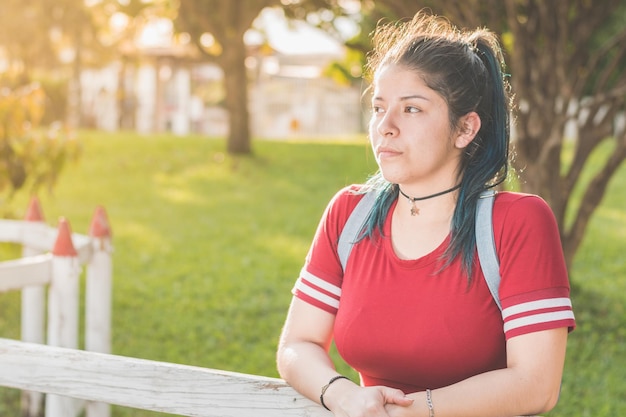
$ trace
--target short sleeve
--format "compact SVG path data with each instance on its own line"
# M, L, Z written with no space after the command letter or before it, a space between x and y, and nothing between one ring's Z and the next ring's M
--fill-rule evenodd
M500 193L497 198L494 208L494 226L497 250L500 261L500 271L502 278L499 291L503 309L504 330L507 339L515 336L543 330L566 327L571 330L576 326L570 296L570 287L557 224L551 209L543 199L534 195L511 193Z
M337 252L337 243L341 232L350 214L363 195L355 192L359 187L354 185L342 189L332 198L325 210L319 223L303 267L292 291L294 296L308 303L336 315L341 297L341 288L343 276L343 270Z

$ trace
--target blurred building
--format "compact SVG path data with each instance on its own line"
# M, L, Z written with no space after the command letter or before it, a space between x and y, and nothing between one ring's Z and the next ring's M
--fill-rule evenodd
M156 43L145 45L127 45L123 52L123 58L103 68L84 70L81 77L82 99L82 119L95 128L111 131L120 130L135 130L142 133L171 132L178 135L193 133L222 136L228 131L228 114L220 104L223 100L222 71L216 65L204 62L189 48ZM250 45L246 64L249 71L249 102L251 134L256 137L278 138L300 136L350 135L362 131L359 88L343 85L323 76L324 70L330 63L343 57L345 47L320 32L314 34L303 32L311 27L297 29L275 36L268 32L269 45Z

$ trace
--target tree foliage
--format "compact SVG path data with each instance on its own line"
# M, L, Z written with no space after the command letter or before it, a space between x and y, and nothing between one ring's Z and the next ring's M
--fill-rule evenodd
M0 47L4 52L4 58L9 68L21 72L20 79L28 80L30 70L38 66L48 66L56 64L58 61L50 34L53 26L52 16L39 2L24 2L20 0L3 0L0 6Z
M102 34L109 26L106 2L102 1L88 7L83 0L59 0L52 2L45 0L34 0L26 2L19 0L5 0L0 6L0 55L6 66L6 70L1 76L1 83L12 88L27 85L35 81L39 82L45 80L44 85L70 84L70 90L64 94L62 103L56 102L54 112L77 126L78 122L80 91L79 74L83 65L100 64L110 58L113 48L107 48L103 39ZM63 107L61 112L58 107Z
M43 117L45 104L45 94L39 85L35 84L21 87L12 92L5 88L0 95L0 192L3 202L8 203L18 190L25 189L32 193L44 187L50 190L54 187L65 163L69 160L76 160L79 155L79 148L77 142L73 140L57 125L49 129L43 129L40 123ZM3 211L5 215L10 214L5 204Z
M94 61L104 57L97 41L97 32L91 12L82 0L59 0L52 3L45 0L36 0L25 2L17 0L5 0L0 6L0 56L5 67L0 80L0 197L3 215L11 215L9 204L13 196L19 191L34 193L41 189L52 191L66 162L78 158L79 150L77 142L72 140L60 123L55 123L48 129L42 123L51 102L57 106L48 113L64 119L68 94L63 90L61 98L58 93L71 77L72 72L77 80L81 62L88 60ZM39 79L46 80L45 85L53 89L54 102L41 85L33 81ZM74 101L77 110L80 90L75 90Z

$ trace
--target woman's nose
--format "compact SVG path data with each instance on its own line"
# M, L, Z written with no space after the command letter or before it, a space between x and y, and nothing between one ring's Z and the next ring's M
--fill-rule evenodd
M398 126L393 119L392 115L388 112L383 115L383 117L378 120L377 129L378 134L382 136L392 136L392 137L396 136L399 132Z

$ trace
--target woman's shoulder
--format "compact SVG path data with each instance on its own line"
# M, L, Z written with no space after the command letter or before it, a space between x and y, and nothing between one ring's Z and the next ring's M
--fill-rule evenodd
M340 189L336 192L327 205L323 218L323 220L329 228L338 232L342 229L355 207L365 194L365 189L363 185L359 184L351 184Z
M542 229L547 228L553 229L556 225L556 220L553 211L546 201L540 196L533 194L517 192L504 191L497 194L494 204L493 217L494 215L494 225L503 224L509 225L509 227L518 228Z
M354 208L367 192L366 187L362 184L352 184L342 188L336 192L331 201L330 204L331 207L343 212L347 211L349 212Z
M511 210L519 211L530 210L543 210L547 209L550 210L550 208L546 201L541 197L539 195L519 192L505 191L501 191L496 194L496 198L494 204L494 211Z

